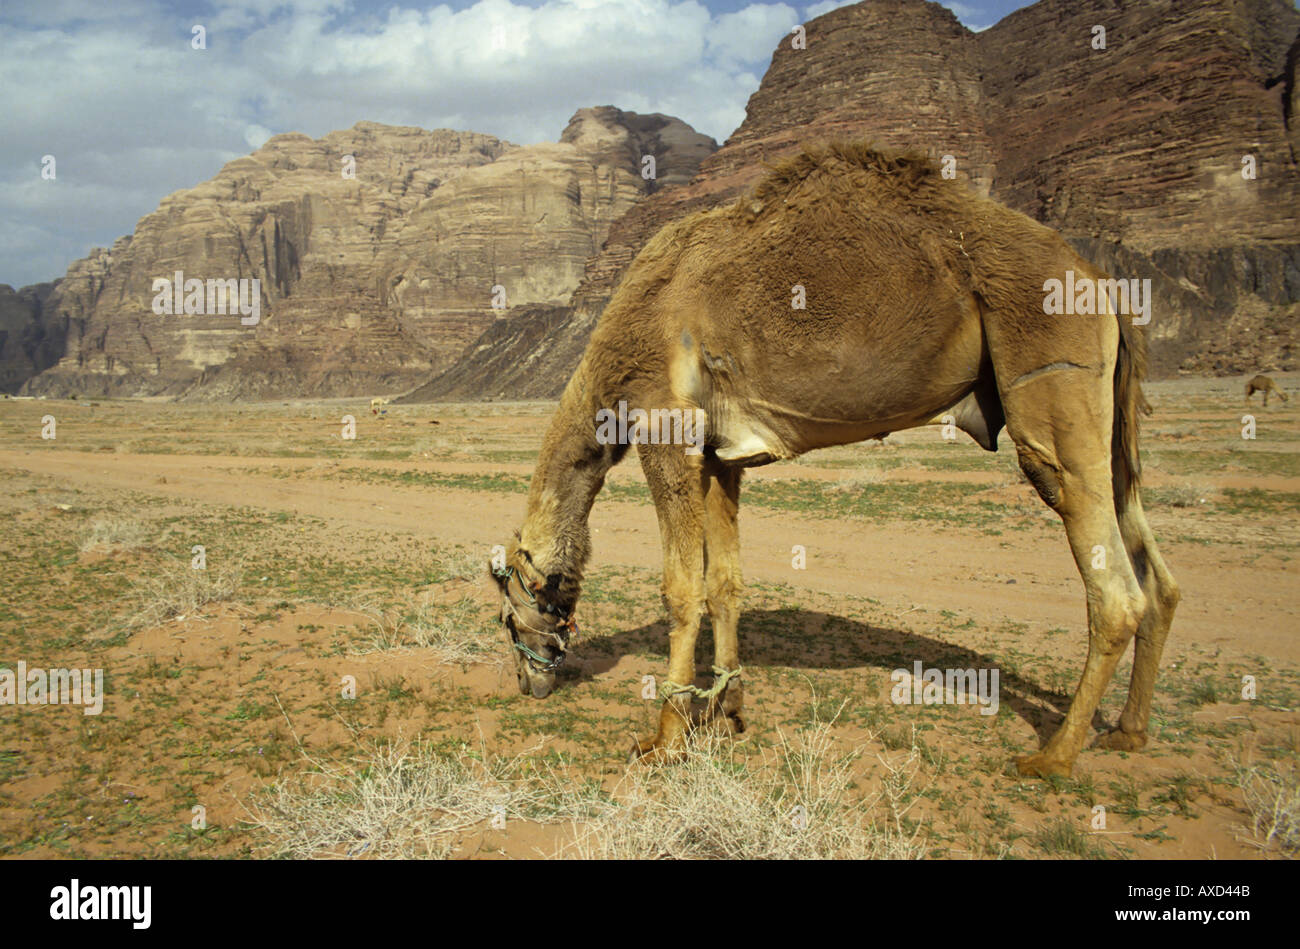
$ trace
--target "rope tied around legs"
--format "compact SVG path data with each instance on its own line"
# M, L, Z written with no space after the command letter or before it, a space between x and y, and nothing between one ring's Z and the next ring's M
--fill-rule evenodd
M665 696L670 698L681 693L690 693L695 698L710 702L717 698L725 689L731 679L739 677L742 672L742 666L732 670L725 670L717 666L713 666L712 671L715 677L714 685L708 689L702 689L693 685L684 685L664 679L661 690Z

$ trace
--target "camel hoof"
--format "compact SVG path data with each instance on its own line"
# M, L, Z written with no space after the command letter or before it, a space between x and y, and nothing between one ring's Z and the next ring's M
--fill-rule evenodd
M1049 757L1040 752L1032 755L1016 758L1014 762L1019 776L1043 778L1052 777L1070 777L1072 770L1072 762L1063 762L1057 759Z
M744 732L746 727L742 716L737 712L726 713L717 711L706 716L700 724L701 727L721 737L733 737Z
M685 759L685 751L679 746L674 746L662 741L656 736L645 740L634 739L633 743L628 755L627 763L645 765L674 764L679 763Z
M1131 733L1125 732L1118 728L1114 728L1097 736L1093 743L1092 748L1119 751L1137 751L1143 748L1147 741L1146 733Z

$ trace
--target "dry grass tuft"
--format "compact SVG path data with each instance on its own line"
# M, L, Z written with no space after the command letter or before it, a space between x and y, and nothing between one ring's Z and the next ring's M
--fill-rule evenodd
M883 470L875 468L863 468L833 483L828 487L828 491L841 492L856 492L867 486L881 483L887 480L887 475Z
M417 607L413 613L381 609L373 605L363 604L350 609L368 618L370 625L366 637L352 649L352 654L357 655L417 648L429 651L440 663L461 665L492 661L499 653L500 633L484 624L483 607L468 596L450 604L425 603Z
M167 556L160 573L135 580L129 598L133 606L123 623L128 632L154 627L174 618L193 615L209 604L231 600L238 594L242 580L242 566L237 563L225 563L219 566L196 571L189 561Z
M1265 851L1274 851L1294 858L1300 851L1300 775L1294 762L1243 763L1229 760L1235 771L1236 781L1242 791L1246 810L1250 814L1252 823L1248 829L1252 837L1251 843Z
M485 822L523 820L549 824L586 817L592 806L591 791L565 789L547 773L538 774L523 755L508 759L472 756L464 749L454 755L439 753L428 744L399 742L377 745L345 766L335 767L313 761L313 770L295 779L280 782L255 797L248 809L252 826L270 838L266 848L272 856L305 859L386 858L390 859L447 858L455 851L461 834Z
M880 758L885 770L876 795L864 803L851 796L853 767L861 751L837 752L828 723L817 722L752 763L736 755L732 742L700 731L684 763L666 767L631 767L612 798L595 786L540 766L528 753L505 759L467 750L447 755L424 743L391 742L373 746L345 765L335 766L307 758L312 770L261 791L248 803L249 823L267 839L264 848L271 856L295 858L446 858L454 855L472 830L495 821L572 824L571 840L552 855L562 857L630 859L723 859L920 858L925 853L919 825L909 828L905 815L918 796L912 788L921 756L917 747L891 761Z
M124 550L134 550L145 546L148 532L144 524L138 521L120 517L99 518L92 522L89 533L80 541L78 548L80 553L113 548Z
M1157 500L1176 508L1193 508L1206 504L1215 493L1215 488L1211 485L1199 482L1189 481L1162 489L1157 493Z
M881 757L886 774L876 795L862 802L851 797L852 767L862 752L836 752L828 723L816 722L789 740L783 734L780 745L756 767L737 757L730 741L698 735L683 764L630 770L615 801L582 829L560 855L589 859L918 859L925 853L918 826L908 831L904 818L910 806L920 751L915 747L896 765Z
M457 549L457 551L438 557L436 561L437 569L443 575L445 580L477 580L486 576L487 570L487 558L477 554Z

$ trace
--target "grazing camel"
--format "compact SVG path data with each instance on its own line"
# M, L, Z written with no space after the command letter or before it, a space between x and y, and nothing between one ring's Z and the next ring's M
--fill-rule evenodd
M1146 356L1144 336L1099 292L1093 305L1100 315L1048 315L1044 291L1068 271L1095 281L1106 276L1075 253L1056 232L946 179L927 158L841 143L808 150L776 166L750 195L664 226L633 262L606 308L544 438L522 525L494 570L521 691L545 698L564 659L589 551L588 514L608 472L634 440L659 520L664 558L663 593L670 616L670 660L656 735L634 744L631 757L675 761L686 745L693 696L707 699L702 718L733 732L744 730L738 632L741 585L737 515L743 468L926 424L944 412L988 451L1005 425L1029 481L1062 520L1086 593L1089 639L1085 669L1062 725L1040 750L1016 761L1022 775L1068 775L1090 732L1090 721L1130 639L1137 639L1128 700L1116 726L1096 740L1102 748L1134 750L1144 746L1157 665L1180 594L1144 517L1139 495L1138 413L1148 410L1140 389ZM702 410L706 431L702 449L646 437L646 428L612 444L600 422L620 403L649 410ZM694 687L696 634L707 609L715 641L713 689Z
M1275 383L1270 377L1261 374L1255 376L1247 383L1246 392L1246 400L1249 401L1254 392L1259 391L1263 393L1263 406L1267 407L1270 392L1274 393L1284 402L1289 401L1288 397Z

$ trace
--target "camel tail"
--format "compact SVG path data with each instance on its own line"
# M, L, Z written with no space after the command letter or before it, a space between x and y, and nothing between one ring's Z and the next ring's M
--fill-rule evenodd
M1150 413L1151 409L1142 391L1141 384L1147 372L1147 342L1144 332L1133 324L1130 317L1121 313L1118 317L1120 333L1114 377L1114 411L1112 441L1114 495L1117 506L1123 506L1128 499L1135 496L1140 485L1141 465L1138 442L1139 416Z

